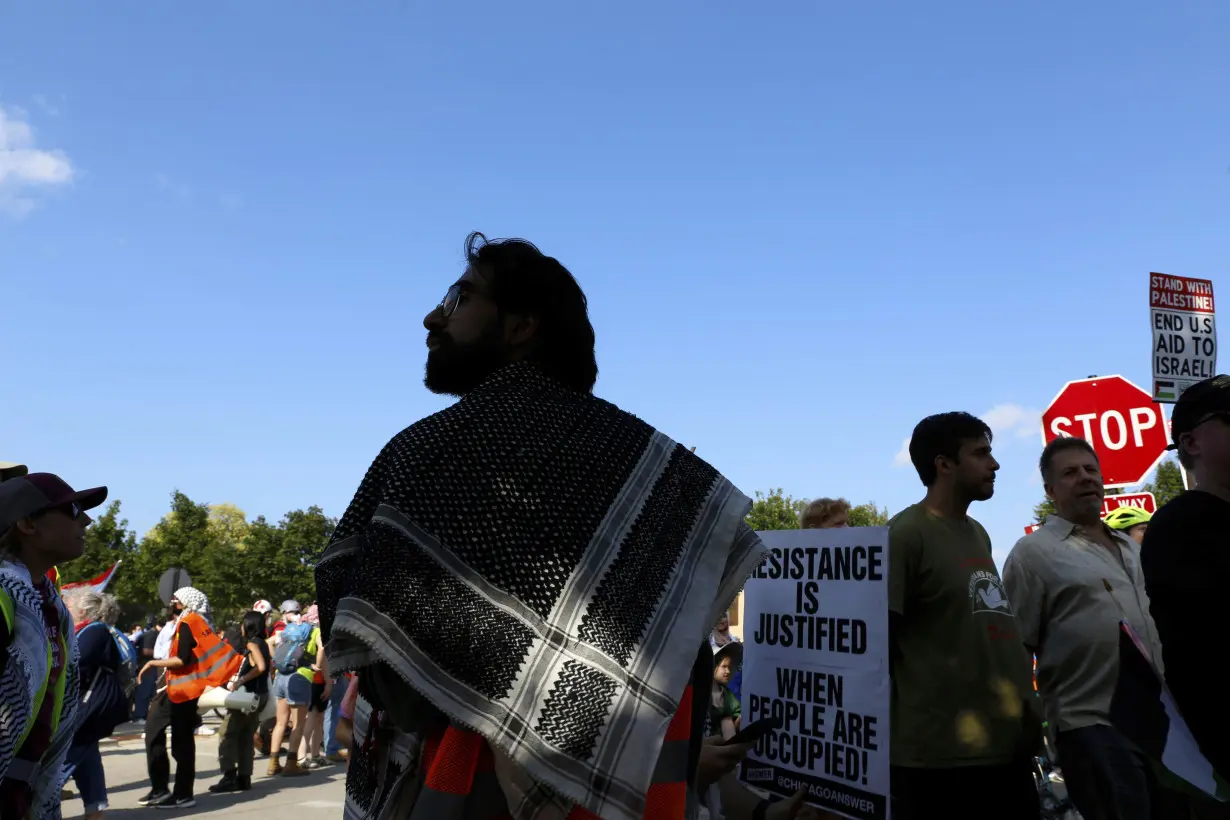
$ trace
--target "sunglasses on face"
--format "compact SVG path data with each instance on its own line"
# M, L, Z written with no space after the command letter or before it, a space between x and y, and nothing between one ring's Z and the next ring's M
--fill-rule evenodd
M85 512L76 501L65 504L56 506L45 509L43 512L35 515L43 515L54 510L58 510L64 512L74 521L78 520Z
M463 292L462 287L458 284L453 284L448 290L445 296L439 304L439 308L443 317L448 318L455 310L458 305Z
M1212 421L1221 421L1219 422L1230 424L1230 411L1218 411L1206 415L1199 420L1196 424L1192 426L1192 430L1205 424Z

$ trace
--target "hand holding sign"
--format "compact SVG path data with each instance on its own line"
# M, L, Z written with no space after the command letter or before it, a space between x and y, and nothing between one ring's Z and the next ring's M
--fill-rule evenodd
M753 725L773 727L759 736L741 766L740 778L752 788L787 798L767 816L791 817L803 799L837 814L797 814L802 817L844 816L861 820L884 820L888 817L889 719L887 592L888 528L848 528L777 531L760 534L771 555L745 587L745 630L742 717Z
M739 764L752 748L751 743L735 744L727 744L719 735L705 739L699 758L697 773L697 788L702 792L725 776L735 771Z

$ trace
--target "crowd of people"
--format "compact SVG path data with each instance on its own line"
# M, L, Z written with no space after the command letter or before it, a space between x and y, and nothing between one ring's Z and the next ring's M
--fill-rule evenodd
M276 706L268 773L301 776L313 753L279 761L287 727L292 752L313 738L341 736L348 746L345 818L632 820L817 818L837 816L807 804L806 789L779 801L740 782L735 771L752 747L737 741L740 648L723 616L766 551L744 520L751 501L710 465L644 422L592 395L598 369L585 295L565 267L524 240L489 241L475 233L466 240L464 272L426 317L426 388L460 400L397 434L374 459L316 569L316 612L283 604L283 625L266 641L267 615L254 606L229 641L212 630L205 594L190 587L176 591L165 654L153 647L138 676L138 690L155 672L166 676L144 708L152 806L191 806L197 702L208 687L237 687ZM1226 804L1181 793L1157 779L1153 762L1112 721L1121 619L1142 635L1211 765L1226 772L1230 740L1216 675L1209 672L1205 637L1221 622L1214 609L1227 566L1220 523L1230 504L1230 377L1220 376L1185 391L1173 413L1173 445L1198 486L1159 510L1138 541L1100 519L1104 492L1096 452L1082 439L1062 438L1045 448L1038 467L1057 514L1015 545L1000 576L989 536L969 510L993 497L997 471L989 426L966 412L942 412L918 422L908 448L926 495L891 520L888 595L892 817L1033 820L1041 816L1034 764L1049 730L1073 801L1085 820L1227 818ZM73 616L46 577L47 569L80 556L89 510L105 500L105 488L77 492L52 475L33 474L0 483L0 588L10 649L0 685L0 817L53 817L68 761L85 773L97 756L75 742L90 681L88 622L106 617L88 604ZM222 792L251 786L253 716L231 712L221 737ZM354 707L333 731L313 729L345 673ZM848 505L824 498L804 512L803 527L847 526ZM164 738L169 730L177 771L172 788Z
M331 679L314 604L303 611L297 601L285 600L278 616L267 601L259 601L230 630L216 631L207 595L190 585L174 592L165 618L152 618L126 635L115 627L121 611L117 598L86 585L58 594L54 568L80 556L90 511L106 500L106 487L76 492L59 477L8 463L0 491L0 613L0 639L9 649L0 656L0 818L59 818L64 784L71 777L80 793L87 820L102 820L108 807L106 777L99 743L130 720L143 727L150 789L138 805L175 810L195 807L196 735L203 725L201 699L209 691L220 694L225 715L219 735L218 759L222 778L208 790L217 793L250 790L257 748L270 758L268 775L298 776L335 763L345 763L344 734L337 731L353 676ZM286 765L281 764L283 739L289 733ZM262 720L272 699L275 715Z

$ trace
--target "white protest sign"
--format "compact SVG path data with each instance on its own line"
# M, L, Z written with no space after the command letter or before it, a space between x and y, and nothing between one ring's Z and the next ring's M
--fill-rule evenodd
M744 592L744 653L742 687L742 726L770 717L781 719L783 727L760 739L741 764L740 776L747 784L786 797L806 786L808 803L860 820L886 820L889 816L889 735L890 689L888 661L888 531L887 527L768 531L759 533L772 555L747 583Z
M1185 389L1198 382L1216 375L1216 335L1213 286L1211 281L1156 273L1150 273L1150 319L1153 332L1152 367L1154 401L1174 404Z

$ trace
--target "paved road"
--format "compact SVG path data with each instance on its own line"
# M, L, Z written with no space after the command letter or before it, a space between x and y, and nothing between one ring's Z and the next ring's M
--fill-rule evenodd
M257 757L253 789L247 792L217 795L208 792L208 786L218 781L220 774L217 762L217 736L197 736L196 808L179 811L159 811L138 807L136 801L149 791L143 742L138 735L140 730L127 727L117 732L118 741L104 742L101 748L107 781L110 808L106 813L107 820L151 820L155 817L232 818L243 820L265 816L277 818L292 817L296 820L336 820L342 816L344 793L344 766L335 766L315 771L300 778L270 778L263 776L268 760ZM84 806L78 798L63 803L64 818L81 818ZM75 785L70 779L68 786L75 794ZM217 720L208 720L207 725L217 726Z

